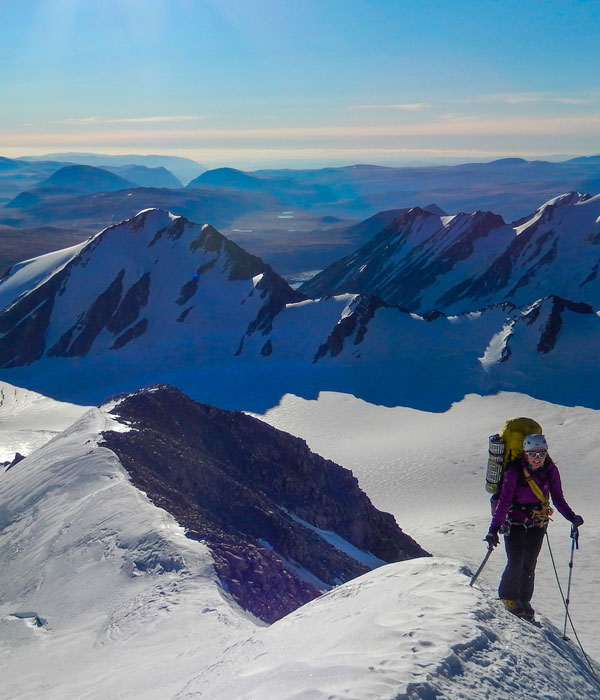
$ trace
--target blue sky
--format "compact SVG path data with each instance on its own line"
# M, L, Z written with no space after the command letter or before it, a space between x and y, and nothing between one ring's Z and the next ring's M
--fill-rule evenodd
M596 0L436 0L23 0L19 3L0 1L0 155L10 156L75 150L111 153L159 153L189 156L207 164L243 167L322 165L361 162L400 164L416 161L479 160L512 155L534 157L565 154L586 155L600 152L600 2Z

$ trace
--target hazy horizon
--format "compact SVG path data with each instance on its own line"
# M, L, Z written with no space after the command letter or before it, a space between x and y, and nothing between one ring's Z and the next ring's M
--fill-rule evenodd
M488 163L505 158L523 159L529 161L563 162L575 158L600 156L600 153L572 154L558 154L542 155L537 158L524 158L519 154L513 154L496 158L474 158L470 159L453 157L411 160L393 159L387 162L376 159L365 162L337 160L302 160L286 159L279 162L252 163L228 162L202 162L180 153L166 152L153 152L143 153L124 150L120 153L112 149L105 152L99 151L60 151L49 153L40 151L39 154L26 153L10 156L0 152L0 156L17 160L22 158L30 160L41 159L51 160L52 156L62 160L71 155L75 158L79 156L123 156L141 157L150 156L162 158L168 158L173 157L186 158L208 169L229 168L244 170L291 169L317 169L335 167L349 167L358 165L405 168L416 167L429 167L462 165L470 163Z
M536 160L548 154L584 155L600 152L600 53L595 48L600 6L585 0L537 0L524 4L514 0L458 0L452 3L343 0L287 2L281 0L123 0L31 0L26 3L5 4L0 29L0 152L9 157L68 151L124 153L165 153L188 157L209 166L220 164L248 169L313 164L402 164L411 162L492 160L516 155Z

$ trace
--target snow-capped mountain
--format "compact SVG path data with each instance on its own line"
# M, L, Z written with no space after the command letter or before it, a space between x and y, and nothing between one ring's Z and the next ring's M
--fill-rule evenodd
M301 291L313 297L349 292L374 294L387 302L421 313L439 309L447 313L460 313L507 301L523 306L550 294L600 307L600 197L571 193L549 200L532 215L512 225L505 224L501 217L490 212L441 216L415 207L402 214L354 254L335 263L301 287Z
M568 404L599 405L594 347L600 321L591 306L552 295L522 306L499 304L473 312L447 316L439 312L420 316L371 296L345 294L316 301L305 299L257 258L248 254L207 225L200 226L158 210L148 210L128 221L101 232L89 242L15 265L0 284L0 355L2 379L59 399L88 405L100 403L107 395L134 390L155 382L172 384L203 403L260 412L278 403L282 395L289 392L309 398L327 389L349 393L375 403L444 410L470 392L489 393L504 389L520 391ZM436 215L421 212L412 245L429 238L429 226L435 228ZM484 216L479 231L487 231Z
M159 210L146 210L126 222L104 230L88 242L72 248L63 255L52 254L12 267L0 286L0 327L4 334L0 340L0 363L7 368L31 363L43 357L80 357L124 349L129 355L132 341L138 340L133 352L136 358L151 347L153 357L165 362L171 354L180 361L183 351L189 358L234 353L246 335L270 326L273 317L285 304L302 298L266 265L226 239L209 225L199 226Z

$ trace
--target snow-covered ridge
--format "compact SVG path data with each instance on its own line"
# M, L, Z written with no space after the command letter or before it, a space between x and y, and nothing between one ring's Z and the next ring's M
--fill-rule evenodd
M44 256L18 269L0 285L0 298L7 300L15 292L19 292L0 317L0 362L7 367L26 364L45 356L79 357L122 348L137 340L137 345L168 348L173 337L178 346L187 335L188 354L194 351L189 327L203 326L209 331L215 314L229 317L229 332L215 334L213 340L235 352L246 333L269 324L270 317L285 303L301 298L257 258L250 255L207 225L199 226L160 210L148 209L130 220L105 229L84 245L59 254Z
M62 700L119 698L123 700L186 700L203 696L211 699L286 700L295 697L371 700L375 698L450 698L531 700L532 695L563 700L600 699L600 691L577 648L540 613L541 629L511 617L495 599L493 583L502 559L498 552L480 579L481 589L471 587L463 563L443 556L387 565L340 586L267 628L243 613L217 585L212 562L204 545L186 538L181 527L132 485L113 451L98 446L98 434L116 426L105 410L92 409L68 430L0 477L0 669L4 691L13 700ZM592 455L594 412L543 405L525 397L473 397L447 414L433 416L406 409L385 409L342 396L328 395L318 402L302 402L292 397L268 418L276 424L286 418L301 432L314 422L329 456L343 453L362 466L361 476L378 499L394 499L395 509L422 519L419 529L441 548L459 551L471 561L483 555L481 537L490 515L483 487L484 449L473 436L484 435L510 411L538 415L552 441L554 458L565 462L564 481L571 502L583 507L586 523L577 564L574 615L579 624L594 573L587 563L593 549L595 461ZM548 561L540 564L536 607L546 605ZM575 475L581 473L581 483L574 493ZM385 451L393 457L393 464L385 465ZM465 516L465 501L474 507ZM553 542L560 540L553 523ZM432 479L440 486L432 495ZM566 456L574 460L569 471Z
M375 403L444 410L467 393L518 390L566 404L598 406L596 346L600 318L589 304L553 294L532 296L523 307L513 303L474 306L464 313L443 314L439 311L419 315L370 295L351 293L307 301L258 258L251 256L208 225L199 226L159 210L147 210L133 219L105 230L55 273L20 296L0 317L0 365L3 379L67 401L98 405L109 396L159 382L175 385L201 402L262 412L277 403L285 392L312 398L325 389L346 392ZM539 221L516 238L513 231L492 215L481 212L454 218L446 231L422 238L425 229L435 231L440 216L423 210L404 211L392 225L419 221L414 240L394 229L400 245L409 247L421 238L411 250L425 261L428 246L438 246L437 269L443 269L442 258L452 249L458 262L446 275L458 275L460 265L474 265L482 258L460 256L470 250L493 251L495 235L509 235L524 256L536 251L551 236L548 231L540 244L533 242ZM579 212L587 222L600 198L579 198L552 209L568 218ZM387 237L383 234L372 239L374 248L385 250ZM418 268L413 277L423 282L428 276ZM497 281L485 280L485 272L479 282L492 288ZM538 287L525 285L528 297ZM590 272L589 285L600 283ZM530 279L539 277L535 264ZM422 391L431 384L436 391Z
M127 687L126 696L141 697L152 688L164 699L179 683L177 676L185 665L174 653L168 664L174 675L166 677L149 673L159 655L163 654L167 638L182 651L188 650L189 634L183 631L189 618L204 619L203 632L211 642L204 640L208 656L224 635L223 624L230 620L229 630L248 628L248 621L225 602L217 586L211 558L204 544L188 540L173 518L155 506L133 485L113 452L97 445L101 430L121 429L114 417L94 408L58 437L0 476L0 626L4 642L0 647L3 692L13 699L36 696L50 699L110 696L115 688ZM218 616L202 613L203 607L220 611ZM37 619L40 625L31 628L27 622ZM52 655L40 652L52 648ZM20 615L25 611L36 617Z
M381 698L414 700L438 697L475 700L509 697L518 700L544 696L569 700L600 697L600 691L583 658L547 620L542 630L510 617L495 600L468 586L469 578L452 560L435 559L388 565L356 579L312 602L267 629L258 631L234 647L226 669L214 667L193 678L176 698L182 700L195 697L195 693L208 690L213 700L228 700L233 697L248 700L282 700L290 698Z
M600 307L600 223L600 196L572 192L550 199L529 216L509 225L490 212L457 215L451 219L414 209L402 214L369 242L350 256L335 263L299 288L303 292L313 297L350 292L374 294L386 301L422 313L434 310L457 313L507 301L522 305L551 294Z

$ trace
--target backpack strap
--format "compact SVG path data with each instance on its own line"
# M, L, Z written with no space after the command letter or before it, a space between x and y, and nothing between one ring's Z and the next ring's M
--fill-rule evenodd
M542 491L538 485L534 480L531 473L526 466L523 466L523 473L528 485L538 500L542 503L547 505L549 501L548 497L544 495Z

